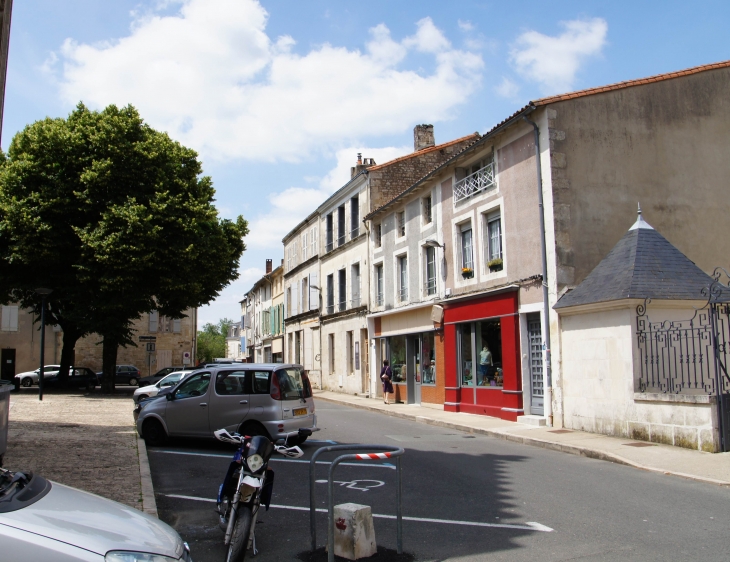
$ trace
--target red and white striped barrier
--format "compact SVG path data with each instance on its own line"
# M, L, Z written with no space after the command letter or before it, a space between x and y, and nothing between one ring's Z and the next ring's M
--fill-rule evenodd
M357 454L355 455L358 460L383 459L386 459L391 457L390 451L385 453L379 453Z

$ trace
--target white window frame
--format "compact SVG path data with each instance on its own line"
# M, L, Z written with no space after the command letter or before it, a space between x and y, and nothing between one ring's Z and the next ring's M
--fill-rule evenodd
M408 303L410 298L409 283L410 282L408 272L409 257L407 251L394 255L394 261L395 281L394 285L395 291L394 298L394 302L399 303ZM402 277L401 260L406 259L406 266L405 270L406 274L406 292L405 299L401 299L402 293Z
M395 213L396 231L396 240L401 240L407 237L407 225L406 210L404 209ZM401 216L402 218L402 224L401 221Z

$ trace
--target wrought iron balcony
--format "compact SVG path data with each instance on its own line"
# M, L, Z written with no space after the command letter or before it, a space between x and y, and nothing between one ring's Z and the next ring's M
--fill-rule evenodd
M494 174L494 163L490 163L477 171L456 182L454 189L454 201L457 203L474 195L483 191L495 188L496 184Z
M328 304L326 308L327 312L327 314L333 314L334 312L334 304Z
M359 226L356 226L358 227L353 228L350 233L350 239L354 239L358 237L359 235Z

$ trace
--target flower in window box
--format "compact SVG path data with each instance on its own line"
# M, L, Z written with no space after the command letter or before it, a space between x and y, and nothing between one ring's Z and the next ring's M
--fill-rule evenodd
M464 267L463 269L462 267L462 277L466 279L468 278L472 278L473 276L473 269L468 267Z
M486 264L491 272L501 271L503 268L503 260L499 258L496 258L491 260Z

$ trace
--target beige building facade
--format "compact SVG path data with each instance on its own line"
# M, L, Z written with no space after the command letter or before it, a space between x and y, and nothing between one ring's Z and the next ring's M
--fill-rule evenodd
M31 371L40 367L40 319L28 309L24 309L17 304L11 304L0 306L0 379L12 381L15 375L21 372ZM45 331L44 364L60 364L62 335L57 327L47 325Z

